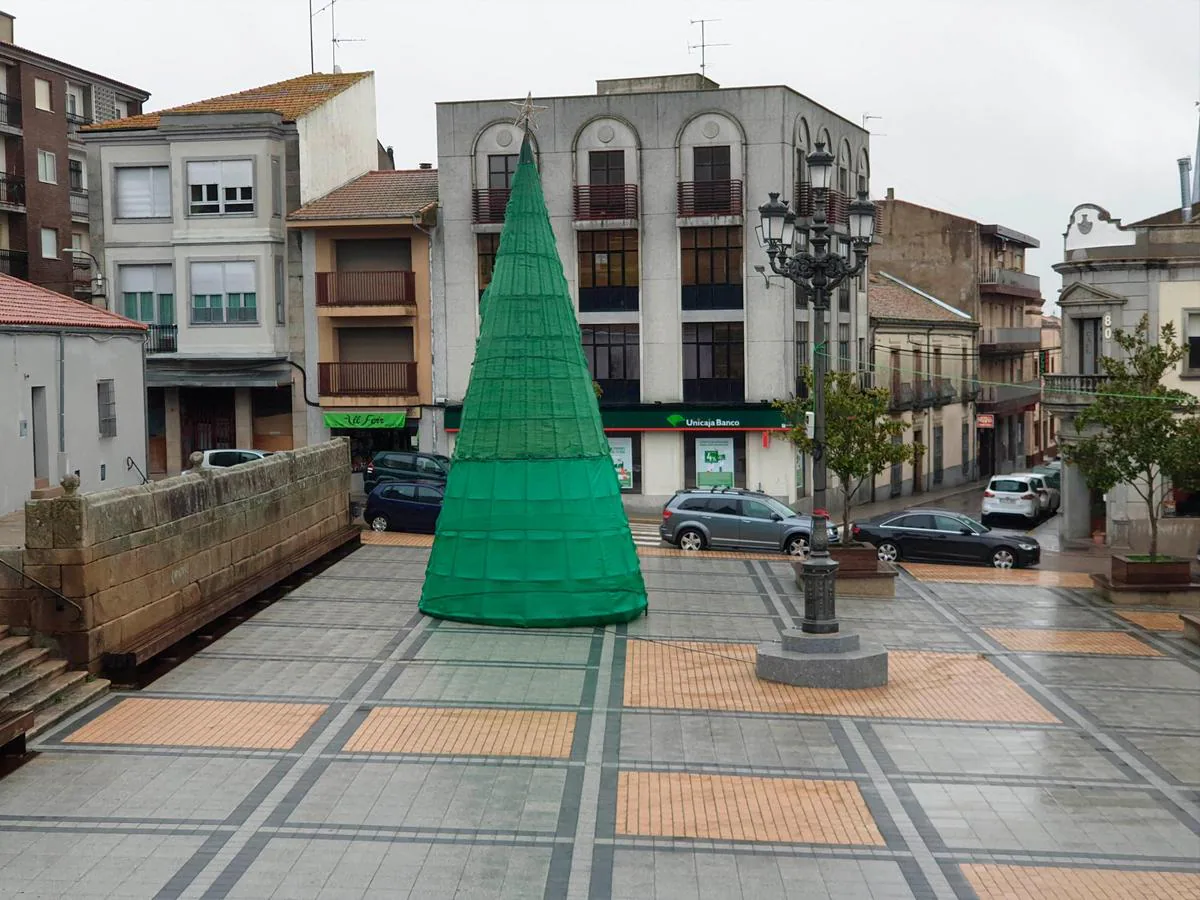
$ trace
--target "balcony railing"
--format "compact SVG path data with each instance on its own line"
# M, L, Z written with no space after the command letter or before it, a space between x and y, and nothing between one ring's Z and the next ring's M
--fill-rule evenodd
M146 353L174 353L178 351L178 326L174 324L149 324L149 330L146 345Z
M743 186L740 180L697 182L678 182L677 187L677 216L682 217L715 216L730 216L741 215L743 210Z
M89 213L88 204L88 191L85 189L72 188L69 195L70 211L73 216L80 216L87 217Z
M907 382L903 383L892 382L889 406L890 411L897 412L912 409L915 403L915 393L913 385Z
M319 366L319 394L327 396L397 396L417 394L417 364L413 362L361 362L331 363L321 362Z
M66 112L67 132L69 137L77 136L80 128L92 124L92 120L89 116Z
M636 219L638 215L638 187L634 184L620 184L618 185L577 185L574 189L574 216L576 220Z
M28 255L25 251L5 249L0 249L0 272L21 279L28 279Z
M957 389L953 379L946 377L936 377L934 381L935 399L936 405L940 406L954 402L957 396Z
M1097 394L1103 392L1109 379L1108 375L1092 374L1048 374L1043 377L1044 385L1042 393L1042 400L1044 404L1065 407L1085 407L1091 404Z
M12 206L24 207L26 202L25 187L25 180L23 176L7 173L0 173L0 203Z
M356 272L317 272L317 286L316 305L323 307L409 305L415 303L415 279L413 271L372 271Z
M848 224L848 205L849 199L846 194L836 190L826 190L825 210L827 222L834 226ZM813 216L816 208L816 192L808 182L801 182L796 185L793 208L797 216L804 218L809 218Z
M7 125L13 127L21 127L22 123L22 109L20 100L5 94L0 94L0 124Z
M978 378L971 377L962 379L961 386L961 399L963 403L967 403L976 400L979 395L981 387Z
M915 382L914 389L914 408L925 408L934 406L937 399L937 394L935 389L934 382L930 379L920 379Z
M1037 402L1041 395L1041 379L1033 380L1016 384L988 385L982 387L977 400L977 408L982 412L994 411L999 412L1014 411Z
M980 352L1022 352L1033 349L1041 349L1041 332L1039 328L1033 327L1019 327L1017 328L993 328L985 329L980 333L979 344Z
M683 398L685 402L745 402L745 383L743 378L697 378L683 380Z
M476 189L473 193L472 203L473 213L473 223L478 224L494 224L503 222L510 193L510 189Z
M1015 270L999 268L987 269L980 274L979 281L982 292L1013 293L1020 296L1036 297L1040 295L1040 280L1038 276Z

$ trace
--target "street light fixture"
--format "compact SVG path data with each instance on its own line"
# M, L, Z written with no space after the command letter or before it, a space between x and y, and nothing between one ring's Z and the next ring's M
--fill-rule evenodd
M836 635L840 629L836 614L835 585L838 563L829 557L828 546L825 441L825 383L828 365L826 314L829 310L831 293L840 283L863 272L874 230L874 206L863 191L847 208L854 259L829 252L830 228L827 218L828 191L834 160L819 141L807 160L814 196L812 220L808 227L810 251L795 251L795 215L777 193L770 193L768 202L759 208L761 223L758 232L769 259L772 271L796 283L801 300L812 303L814 336L813 509L809 556L801 566L804 591L804 614L801 629L807 635Z
M94 269L94 273L91 279L91 297L96 298L106 298L106 282L104 274L98 259L90 252L77 248L64 248L65 252L75 257L85 257L90 260Z

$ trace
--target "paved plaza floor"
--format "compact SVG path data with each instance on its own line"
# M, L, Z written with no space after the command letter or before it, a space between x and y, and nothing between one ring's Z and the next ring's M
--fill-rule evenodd
M1200 897L1200 649L1183 641L1177 616L1160 610L1119 611L1096 601L1081 579L947 566L915 566L901 577L895 601L840 599L842 624L892 649L890 685L865 691L808 690L760 682L753 676L753 646L798 621L799 595L785 559L767 554L684 555L664 548L641 548L651 614L623 627L525 631L426 620L416 609L428 549L419 542L382 534L138 692L114 693L38 740L36 757L0 780L0 897L139 898L754 898L1055 898L1108 900Z

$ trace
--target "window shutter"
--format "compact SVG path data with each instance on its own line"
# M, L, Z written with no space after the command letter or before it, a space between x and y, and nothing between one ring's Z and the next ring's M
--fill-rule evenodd
M255 276L255 264L250 261L239 261L224 263L225 291L229 293L250 293L256 291Z
M221 294L225 293L223 264L219 262L192 262L191 267L191 287L190 292L193 296L199 294Z

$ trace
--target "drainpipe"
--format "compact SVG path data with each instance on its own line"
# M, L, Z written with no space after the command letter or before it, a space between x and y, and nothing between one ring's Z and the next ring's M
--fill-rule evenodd
M61 330L58 334L58 453L65 455L65 336ZM63 472L60 477L64 477L68 473Z

